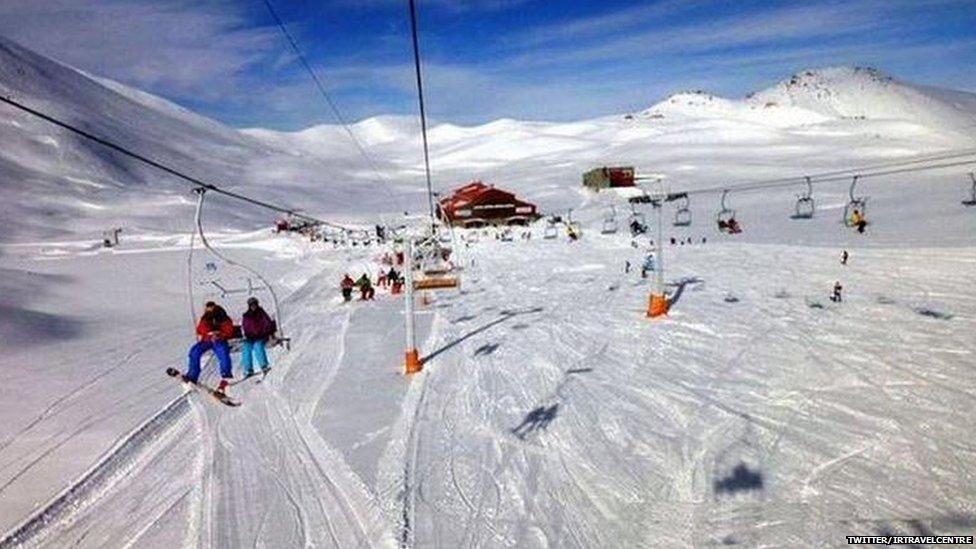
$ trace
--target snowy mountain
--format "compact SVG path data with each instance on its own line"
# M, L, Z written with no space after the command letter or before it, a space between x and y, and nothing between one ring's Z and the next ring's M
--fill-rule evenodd
M321 211L341 211L341 205L377 189L346 162L323 154L318 157L301 157L138 90L92 76L43 57L0 37L0 89L1 93L198 178L237 190L258 189L261 196L272 201L288 198L287 203ZM0 118L0 187L3 193L2 214L12 228L3 235L4 240L38 239L78 234L90 237L111 226L125 226L133 230L171 231L188 228L192 200L186 184L5 105ZM240 210L240 205L220 204L212 211L222 225L245 219L252 227L256 221L268 223L268 212Z
M800 72L770 88L752 95L748 101L750 105L764 107L789 106L807 110L832 118L913 121L926 126L955 132L970 137L976 133L976 94L919 86L903 83L875 69L867 68L834 67L826 69Z
M442 191L473 179L484 179L517 191L553 212L578 205L578 175L594 165L622 164L667 174L675 187L713 186L720 180L784 175L784 165L794 174L837 165L842 160L822 154L839 146L858 151L857 159L882 159L974 144L976 95L903 84L872 70L839 68L803 72L746 100L725 99L703 92L677 93L637 115L564 123L500 120L474 127L438 124L430 130L435 186ZM0 37L0 91L205 180L339 219L365 220L380 212L419 211L424 205L418 124L413 117L383 116L364 120L349 127L373 159L370 167L341 126L322 125L295 132L232 129L150 94L75 70ZM74 235L94 239L105 228L122 225L133 231L186 231L193 204L184 184L5 106L0 124L0 180L4 200L0 210L13 227L0 238L10 242ZM217 201L211 219L219 225L252 228L269 223L268 213ZM736 157L718 159L724 170L719 178L711 164L725 152L710 147L737 147ZM784 153L770 163L769 147Z

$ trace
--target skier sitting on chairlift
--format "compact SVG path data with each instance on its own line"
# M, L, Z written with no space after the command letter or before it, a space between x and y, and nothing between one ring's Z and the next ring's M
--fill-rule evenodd
M243 315L241 326L244 339L241 349L241 363L244 377L255 375L253 364L257 363L259 371L265 371L271 368L267 357L266 348L267 341L272 338L277 331L277 326L275 322L260 305L257 297L250 297L247 302L248 308Z
M719 230L727 233L728 234L737 234L742 231L741 227L735 218L731 216L727 221L719 220L718 223Z
M232 378L232 365L228 341L234 337L234 324L224 309L211 300L205 304L204 312L197 325L196 330L198 340L190 349L188 355L188 370L183 376L184 380L193 383L198 383L201 367L200 363L203 354L208 351L212 351L218 359L221 382L215 390L219 393L223 393L227 386L228 380Z
M353 288L355 287L355 283L348 273L346 273L340 284L341 292L345 302L351 301Z
M852 214L850 218L850 222L851 226L856 228L858 232L863 234L865 232L865 228L867 224L866 220L864 216L860 211L855 209Z

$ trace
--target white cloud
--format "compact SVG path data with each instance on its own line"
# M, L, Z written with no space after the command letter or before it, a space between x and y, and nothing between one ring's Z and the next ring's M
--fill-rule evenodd
M76 0L4 0L0 5L0 33L35 51L85 70L178 99L193 96L204 100L215 99L242 86L240 80L248 67L268 61L269 56L279 51L277 29L247 27L245 15L236 4L225 1L196 2L185 0L102 0L95 2Z

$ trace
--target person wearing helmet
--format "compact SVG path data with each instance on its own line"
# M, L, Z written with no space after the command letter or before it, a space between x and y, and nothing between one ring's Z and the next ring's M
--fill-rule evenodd
M188 366L187 373L183 376L184 380L193 383L198 383L201 367L200 363L203 354L211 350L217 358L222 379L216 391L222 394L227 386L228 380L232 378L232 365L228 341L234 337L234 324L224 309L212 301L208 301L196 329L198 340L190 349L188 355Z
M270 366L266 351L266 343L277 331L276 323L260 305L257 297L250 297L247 302L248 310L244 312L241 325L244 338L241 349L241 363L244 377L255 376L254 363L257 362L258 371L270 371Z

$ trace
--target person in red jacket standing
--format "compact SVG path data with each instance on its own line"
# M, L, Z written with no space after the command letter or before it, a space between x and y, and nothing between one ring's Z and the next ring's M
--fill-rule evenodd
M234 332L234 324L224 309L211 300L205 304L205 310L196 328L198 340L189 350L187 373L183 376L186 381L197 383L200 373L200 363L203 354L208 351L213 351L218 360L220 373L222 378L216 390L222 394L227 386L228 380L232 378L232 365L228 340L233 338Z

